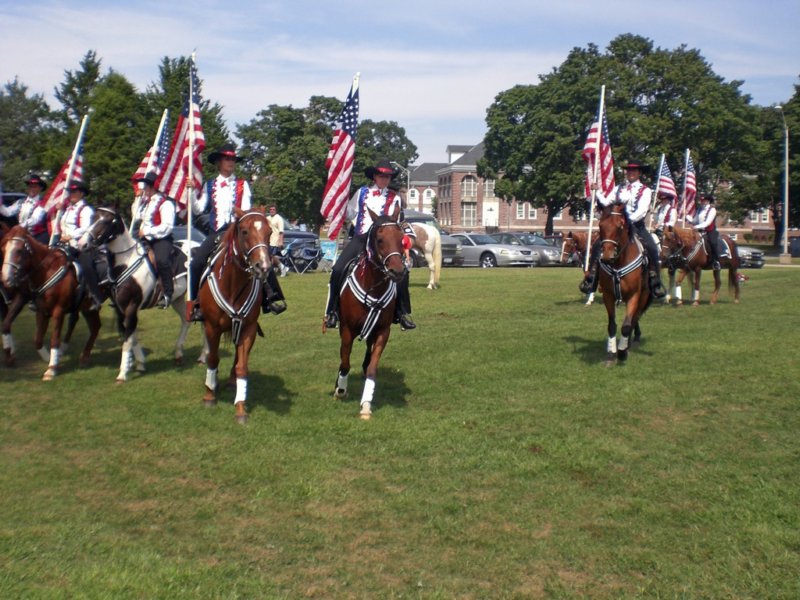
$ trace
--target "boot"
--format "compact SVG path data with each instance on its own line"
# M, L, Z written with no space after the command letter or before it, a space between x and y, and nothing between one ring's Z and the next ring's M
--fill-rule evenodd
M408 314L401 314L398 319L402 331L416 329L416 324L411 320L411 316Z
M657 271L650 271L649 276L649 281L650 289L651 293L654 298L659 299L666 297L666 291L661 282L659 275Z
M191 302L192 306L190 315L189 320L191 322L200 322L204 321L204 317L201 310L200 306L199 301L195 300Z
M338 329L338 317L337 312L333 311L328 313L325 317L325 327L328 329Z
M162 309L166 309L170 307L171 301L171 294L164 293L157 304L158 307Z
M589 270L585 273L584 278L579 285L579 290L584 294L590 294L597 290L597 270L596 263L593 263Z

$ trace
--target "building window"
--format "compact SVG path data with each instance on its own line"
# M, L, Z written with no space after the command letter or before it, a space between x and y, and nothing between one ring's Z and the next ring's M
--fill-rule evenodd
M537 218L537 210L533 205L529 204L528 205L528 219L531 220L536 220Z
M564 209L560 210L554 215L553 219L554 221L558 220L562 220L563 216L563 210Z
M766 209L762 209L760 210L761 214L761 223L769 223L769 213Z
M516 218L517 220L521 220L525 219L525 209L526 203L521 202L517 202L516 205Z
M477 180L471 176L466 176L461 182L461 191L462 201L473 202L477 200Z
M418 200L418 196L419 194L417 190L412 188L408 192L408 196L409 202L415 204L413 205L417 205Z
M489 179L484 181L484 199L493 199L495 196L495 180Z
M477 203L473 202L463 202L461 205L461 216L462 226L467 227L473 227L477 225Z

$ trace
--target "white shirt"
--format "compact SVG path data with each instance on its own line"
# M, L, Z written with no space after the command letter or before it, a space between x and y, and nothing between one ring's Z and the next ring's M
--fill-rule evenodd
M624 203L626 212L631 222L638 223L644 219L650 207L652 196L652 191L638 180L632 183L623 183L616 186L608 198L603 195L601 190L596 190L596 197L598 202L604 207L616 202Z
M715 223L716 215L716 210L713 205L709 203L705 206L699 209L695 216L694 223L694 229L700 230L704 230L711 226Z
M677 210L668 202L660 205L656 213L655 222L655 229L662 229L675 225L677 221Z
M148 199L143 195L138 217L141 221L140 231L142 236L146 239L158 240L166 237L171 234L174 226L175 216L175 204L171 201L165 198L159 193L155 193ZM157 213L160 219L160 223L155 225L156 217Z
M216 223L210 223L212 231L217 231L222 227L232 221L237 178L233 175L226 177L220 174L213 181L213 206L211 206L211 200L208 195L208 183L204 183L201 198L193 198L193 208L198 214L208 211L213 211ZM244 180L240 206L241 210L249 210L251 206L251 192L248 182Z
M61 239L67 239L70 246L78 250L78 242L91 225L94 217L94 209L86 203L83 198L74 204L70 204L65 210L60 223Z
M391 215L397 206L402 208L400 195L387 188L382 189L373 184L369 187L364 186L355 192L348 203L346 215L348 221L354 222L355 228L354 235L363 235L369 230L372 224L372 219L368 212L368 208L378 215Z
M33 197L27 197L23 200L19 209L19 213L18 218L19 224L29 231L33 231L33 229L36 225L45 223L46 217L46 213L41 202L41 198L38 194Z

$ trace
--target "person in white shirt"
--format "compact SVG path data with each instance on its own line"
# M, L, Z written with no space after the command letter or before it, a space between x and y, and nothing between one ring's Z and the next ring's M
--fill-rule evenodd
M44 200L41 195L47 186L46 182L37 174L31 174L25 181L27 188L27 196L22 202L19 209L18 218L18 222L38 241L46 245L49 243L49 237L47 225L47 216L44 206Z
M102 297L99 289L98 278L94 265L94 250L87 248L81 252L79 242L91 225L94 219L94 209L86 202L85 197L89 192L88 188L83 182L72 180L67 186L70 204L65 210L59 223L60 235L60 242L68 251L71 256L80 264L83 277L93 301L91 310L99 310L102 303Z
M717 271L721 269L718 252L719 236L716 226L716 217L717 213L714 206L715 200L712 195L705 195L700 197L700 207L694 217L694 229L698 231L705 236L711 264L713 269Z
M591 185L596 191L596 199L601 206L605 207L615 204L624 204L627 217L631 224L633 229L645 248L648 260L650 290L654 298L662 298L667 294L660 279L659 251L652 237L647 231L644 221L651 203L652 190L640 181L642 173L646 170L646 166L637 161L631 161L622 167L625 171L626 182L615 186L608 198L598 188L596 183ZM596 291L598 281L597 272L597 261L601 243L599 239L592 247L589 269L579 287L580 291L586 294Z
M353 237L343 249L332 269L329 284L328 298L325 313L325 326L332 329L338 326L339 295L348 264L366 250L367 234L372 224L368 209L378 215L391 215L397 207L402 211L401 196L389 188L390 180L398 174L387 159L382 159L376 166L365 169L365 175L374 181L371 186L363 186L355 192L348 203L346 210L346 220L353 223ZM403 330L414 329L416 326L411 318L411 313L408 272L402 281L398 283L395 322L400 324Z
M658 236L659 240L663 240L663 234L664 230L672 230L677 221L677 211L673 203L674 199L673 196L659 190L658 196L659 204L656 210L654 228L654 233Z
M160 279L162 284L162 294L158 306L165 310L170 306L174 289L171 261L173 246L173 238L172 233L174 225L176 211L174 202L160 193L155 188L155 182L158 175L154 172L149 172L143 177L136 179L135 183L144 183L138 214L138 220L140 224L138 231L140 239L146 241L153 250L157 275Z
M277 213L277 205L271 204L268 208L267 220L271 228L271 233L269 243L269 247L270 253L273 259L273 264L281 270L281 276L284 277L288 272L288 267L280 262L277 257L281 255L284 247L284 237L285 225L283 217Z

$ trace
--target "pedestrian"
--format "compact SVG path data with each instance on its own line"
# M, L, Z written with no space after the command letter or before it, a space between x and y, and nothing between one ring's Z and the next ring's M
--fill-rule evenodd
M622 167L625 171L626 182L615 186L610 195L606 197L599 188L596 182L592 184L592 189L596 190L596 199L603 208L615 204L623 204L628 219L634 231L639 238L645 249L648 261L649 279L650 290L654 298L659 299L664 297L666 293L660 279L659 251L652 236L648 233L644 221L651 203L652 190L641 182L641 176L648 168L640 161L630 161ZM602 241L598 239L592 247L589 268L579 286L581 292L587 294L596 291L598 280L597 274L598 258Z
M694 229L700 232L706 240L709 257L709 261L712 266L713 270L717 271L721 269L719 258L718 246L719 242L719 235L716 225L716 217L717 213L714 204L716 199L711 195L705 195L700 197L700 207L694 218Z
M174 288L171 262L173 247L173 238L172 233L175 220L176 210L174 202L155 189L155 183L158 173L150 172L134 181L138 183L143 183L144 187L140 199L139 209L137 218L141 224L138 231L139 238L143 240L152 248L155 260L156 273L162 284L162 294L158 303L159 308L166 309L171 305Z
M27 188L27 196L22 202L19 209L18 218L19 224L23 226L37 241L46 245L49 243L49 237L47 222L47 214L44 207L44 201L42 194L47 186L46 182L37 174L31 174L25 181Z
M80 265L83 277L92 300L91 311L98 310L102 304L102 297L99 289L98 276L94 266L94 257L95 251L90 247L80 250L79 242L91 225L94 219L94 209L86 200L89 190L85 183L77 180L71 180L67 186L70 203L64 211L59 224L60 234L60 243L65 247L72 258L77 260Z
M368 209L377 215L391 215L397 209L402 211L401 196L389 188L390 181L398 174L387 159L382 159L378 164L365 169L365 175L374 182L369 186L363 186L354 193L347 206L346 218L353 223L353 237L343 249L332 269L329 283L328 298L325 313L325 327L337 328L339 319L339 296L348 264L366 251L367 235L372 223ZM411 312L408 270L397 286L397 297L394 322L400 324L402 330L414 329L416 326L411 318Z
M273 260L273 265L279 267L281 271L281 277L285 277L288 272L288 267L282 263L278 257L281 256L284 248L284 239L285 223L283 217L279 215L275 204L270 204L268 208L268 214L267 219L271 228L271 233L269 243L269 250Z

